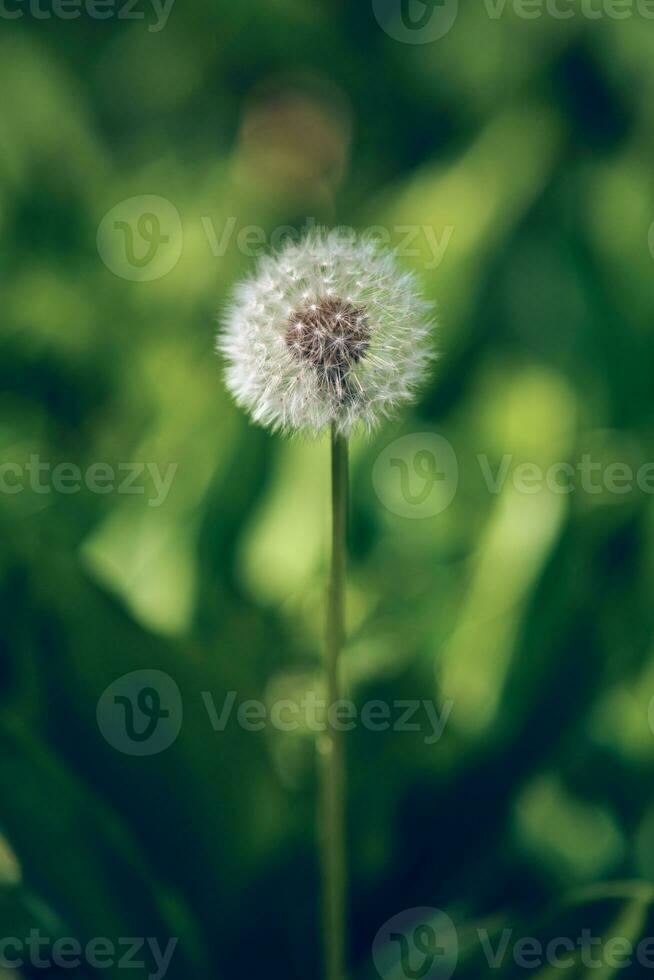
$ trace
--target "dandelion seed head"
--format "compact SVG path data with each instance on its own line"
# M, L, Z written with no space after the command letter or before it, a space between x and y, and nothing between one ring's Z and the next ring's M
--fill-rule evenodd
M226 384L239 405L247 409L255 422L277 429L317 433L332 423L345 436L358 427L369 430L413 397L434 357L430 339L434 321L433 305L421 298L414 274L400 271L394 255L366 239L357 239L338 231L314 231L299 243L288 242L280 254L262 258L252 276L236 287L216 345L226 359Z

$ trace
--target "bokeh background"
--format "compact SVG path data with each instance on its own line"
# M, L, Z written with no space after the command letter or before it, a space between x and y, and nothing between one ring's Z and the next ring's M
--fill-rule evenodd
M328 520L328 443L277 438L250 425L225 393L213 335L233 282L253 268L253 252L279 228L315 222L385 229L396 247L413 227L415 254L399 255L439 305L441 358L427 389L410 413L352 445L352 517L347 686L353 700L429 699L451 710L441 740L427 745L424 730L348 733L351 975L377 977L370 950L380 926L401 911L424 906L446 910L459 929L459 976L501 975L480 959L474 924L526 934L650 936L654 867L654 738L647 713L654 690L653 496L635 484L629 492L519 492L511 475L519 463L594 462L642 467L654 458L652 397L654 24L633 9L628 17L520 18L510 3L494 18L481 0L461 4L447 33L426 44L396 39L392 7L339 0L175 1L165 22L143 0L126 16L68 18L8 2L0 27L1 422L0 573L2 592L0 739L0 935L26 938L33 927L50 937L180 937L168 977L320 976L315 745L311 731L213 729L201 693L273 702L318 689ZM182 692L183 722L173 745L148 757L126 754L99 730L96 705L109 684L136 670L164 671ZM398 496L399 468L389 468L376 491L374 465L394 439L435 433L448 441L455 454L459 481L449 507L418 518ZM161 506L147 470L136 482L144 492L59 492L47 480L58 463L177 467ZM45 465L46 492L14 488L31 456ZM508 478L491 493L479 455L494 474L508 457ZM410 453L405 460L415 494L424 480ZM425 229L444 245L435 262ZM46 975L95 974L83 967ZM590 974L576 955L575 977Z

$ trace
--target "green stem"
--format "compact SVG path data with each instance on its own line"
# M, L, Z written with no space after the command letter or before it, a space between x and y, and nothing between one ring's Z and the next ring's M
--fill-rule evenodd
M342 734L333 724L334 708L327 719L327 728L321 743L323 768L322 813L323 929L326 980L345 980L345 901L346 879L344 795L344 747ZM344 639L344 605L346 570L346 551L348 512L348 446L346 438L338 435L332 425L331 444L332 531L331 563L327 606L325 666L328 708L340 699L339 661Z

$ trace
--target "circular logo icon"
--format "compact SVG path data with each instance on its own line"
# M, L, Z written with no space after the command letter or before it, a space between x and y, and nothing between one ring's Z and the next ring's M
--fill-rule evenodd
M376 459L372 473L373 486L380 501L393 514L412 519L420 519L432 517L444 511L453 500L458 484L458 462L453 447L445 438L435 433L413 433L399 438L388 445Z
M459 0L372 0L373 10L376 20L384 31L395 40L409 44L423 44L435 41L445 36L453 27L457 17Z
M183 713L181 694L175 681L167 674L159 670L143 669L123 675L109 685L99 699L96 714L98 726L105 740L118 751L131 756L148 756L162 752L175 741L181 728Z
M442 911L431 907L421 907L406 910L389 919L379 930L373 942L372 953L374 966L383 980L448 980L455 970L458 956L458 939L456 929L450 917Z
M180 216L173 204L165 198L154 195L140 195L121 201L106 213L99 224L96 238L98 251L107 268L118 277L129 280L143 282L162 278L174 268L181 256L183 240Z

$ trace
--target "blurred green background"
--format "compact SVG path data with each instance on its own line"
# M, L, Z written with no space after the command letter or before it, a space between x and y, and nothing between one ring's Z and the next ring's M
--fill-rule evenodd
M372 732L360 726L347 735L352 976L375 977L370 945L382 923L405 908L444 908L463 931L477 922L548 931L564 905L573 940L583 926L636 939L650 930L654 849L654 740L647 713L653 690L653 493L517 488L511 474L519 463L626 463L635 471L653 459L654 260L647 240L653 217L654 25L634 10L630 17L521 18L510 3L496 18L481 1L462 3L450 31L428 44L403 43L372 3L176 0L164 25L145 0L127 12L67 19L6 0L0 32L0 233L2 244L1 391L0 936L26 937L32 927L51 937L179 937L170 978L320 975L314 735L308 730L247 732L234 721L215 732L203 700L295 698L319 685L328 513L328 443L278 438L251 426L225 392L213 337L230 288L255 265L252 253L279 228L315 222L384 228L396 248L413 228L412 254L399 255L439 306L441 357L430 385L412 411L352 446L352 532L346 684L358 707L370 700L427 699L452 708L441 740L427 745L424 730ZM99 729L95 708L108 685L136 670L163 670L182 692L183 724L172 746L146 757L121 752ZM420 520L397 505L390 470L380 496L373 485L374 463L395 438L438 432L455 451L459 483L450 506ZM135 479L142 492L56 490L50 476L59 464L151 467ZM150 473L174 465L174 479L160 507ZM455 975L488 975L472 942ZM479 455L494 474L510 456L509 474L497 493L489 490ZM40 493L26 474L30 457L45 465ZM96 976L84 966L46 975Z

